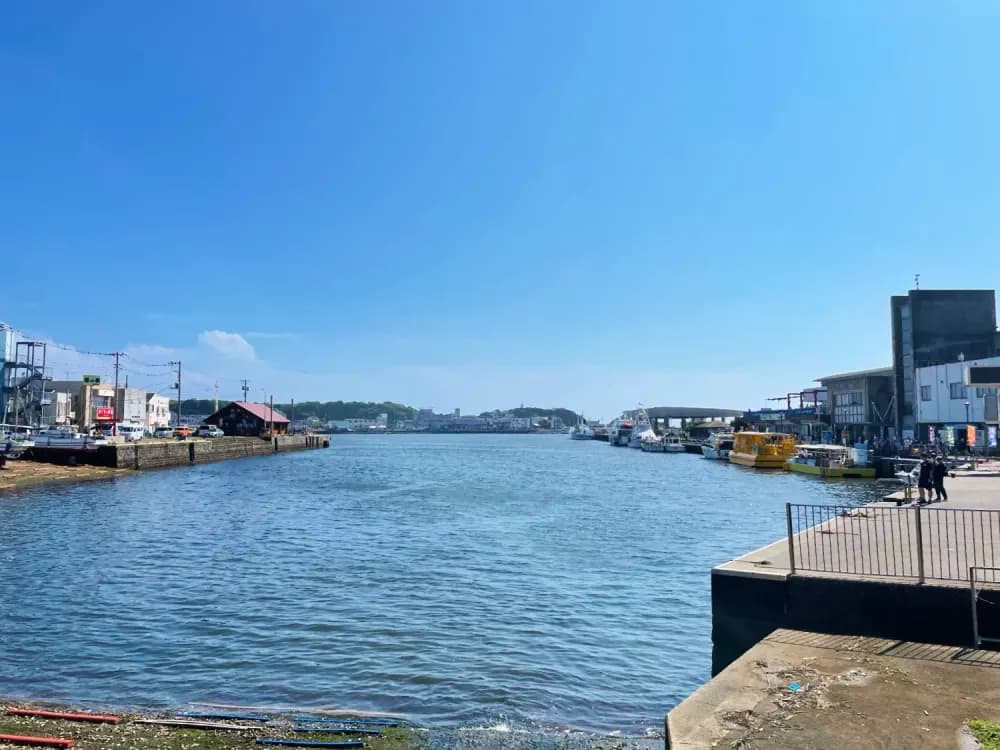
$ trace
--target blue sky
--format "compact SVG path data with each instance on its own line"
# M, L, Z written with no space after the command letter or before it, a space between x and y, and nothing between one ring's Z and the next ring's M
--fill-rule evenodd
M888 296L908 290L917 271L925 288L994 287L1000 162L1000 100L995 97L1000 5L972 1L944 8L935 3L405 2L357 3L293 2L10 3L0 33L0 207L5 280L0 319L37 336L90 351L130 351L135 384L160 386L158 372L135 363L183 359L190 395L237 396L240 377L250 378L254 397L383 400L472 411L523 403L568 406L607 418L637 402L749 408L828 373L889 363ZM57 376L107 368L107 360L54 349Z

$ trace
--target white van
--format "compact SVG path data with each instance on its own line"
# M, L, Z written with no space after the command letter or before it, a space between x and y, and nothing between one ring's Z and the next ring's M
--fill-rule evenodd
M117 424L117 435L124 437L126 442L130 442L137 441L142 439L145 431L143 425L127 424Z

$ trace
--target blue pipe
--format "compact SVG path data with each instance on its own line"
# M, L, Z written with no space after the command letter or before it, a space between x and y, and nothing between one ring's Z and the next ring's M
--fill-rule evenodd
M344 717L340 718L328 717L321 718L305 716L293 716L291 720L302 723L330 723L390 727L399 727L401 723L397 720L379 720L353 719Z
M264 716L257 714L237 714L221 713L199 712L177 712L176 716L195 719L225 719L251 721L256 721L265 723L270 721L270 717Z
M376 729L353 727L336 727L320 726L306 727L294 726L291 731L305 733L312 732L316 733L347 734L354 734L374 736L382 737L382 732Z

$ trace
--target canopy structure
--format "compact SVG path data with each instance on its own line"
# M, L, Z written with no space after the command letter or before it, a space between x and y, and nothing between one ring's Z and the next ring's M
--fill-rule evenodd
M712 419L735 418L743 415L745 410L739 410L705 407L688 407L661 406L645 408L650 419Z

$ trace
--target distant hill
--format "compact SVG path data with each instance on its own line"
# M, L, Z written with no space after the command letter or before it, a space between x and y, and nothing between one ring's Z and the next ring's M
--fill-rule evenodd
M411 419L417 414L415 408L393 402L353 402L333 401L329 402L306 401L295 403L293 411L291 403L274 403L274 409L290 417L294 415L295 420L315 418L325 421L359 418L373 419L384 412L388 415L388 422L390 426L400 421ZM204 415L214 413L214 401L210 399L184 399L182 403L182 414ZM229 405L229 401L219 400L219 408ZM176 401L171 401L171 412L176 412Z
M290 403L274 403L275 409L296 420L314 418L324 422L356 418L373 419L383 413L388 414L388 423L390 427L400 422L413 419L417 412L417 408L394 402L384 402L305 401L294 403L294 413ZM578 417L574 411L563 408L518 407L509 411L515 416L536 419L550 419L555 416L566 426L576 424ZM182 404L182 413L190 415L206 415L215 412L215 402L210 399L183 399ZM221 399L218 403L221 409L231 402ZM170 408L172 412L176 412L176 401L171 401ZM480 416L489 416L502 411L486 412Z
M524 406L509 410L514 416L523 418L528 417L534 419L550 419L554 416L558 417L565 426L576 425L578 416L573 410L561 408L522 407ZM479 416L489 416L498 412L485 412Z

